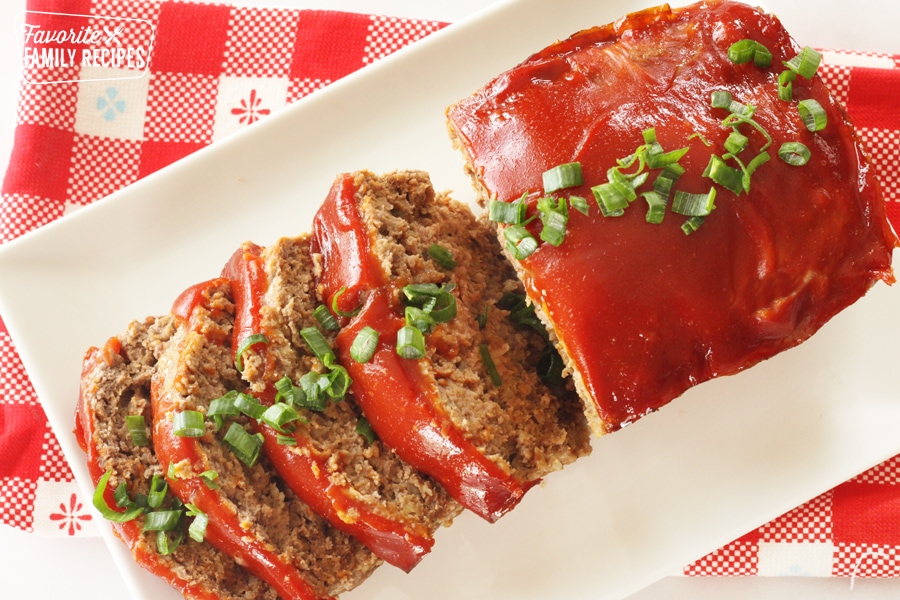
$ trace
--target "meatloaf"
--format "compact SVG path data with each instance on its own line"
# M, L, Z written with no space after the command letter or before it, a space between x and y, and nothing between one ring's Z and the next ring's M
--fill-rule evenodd
M409 572L433 546L433 531L449 524L462 509L439 484L410 467L382 442L360 434L364 419L351 393L343 391L319 405L299 411L304 420L297 421L286 442L272 427L263 427L266 454L287 484L306 502L338 528L352 534L384 560ZM318 300L308 235L282 239L266 249L247 244L235 254L224 273L229 276L237 303L237 337L263 333L267 342L244 354L242 375L252 393L267 405L273 404L279 382L289 381L298 386L311 375L320 378L334 372L323 361L331 360L316 353L331 352L334 342L336 321L321 317L321 310L327 310ZM326 342L324 349L313 349L316 339Z
M811 48L800 48L775 16L731 0L710 0L681 8L663 6L632 14L614 23L581 31L534 54L447 110L449 130L482 203L491 210L501 240L543 322L551 332L576 383L594 431L599 435L629 424L709 378L734 374L805 340L878 281L893 282L891 259L897 240L886 219L883 199L868 157L845 112L815 73L821 56Z
M167 465L166 474L172 491L187 505L195 507L209 518L205 541L221 549L276 590L281 597L308 600L331 597L357 586L381 563L363 544L332 526L298 498L276 474L264 455L253 456L233 433L243 433L244 438L257 439L249 415L230 416L222 425L207 417L194 426L182 414L208 415L212 403L232 391L244 391L232 353L233 308L231 281L220 278L192 287L176 301L174 312L178 327L156 366L151 388L154 448L161 464Z
M588 430L575 393L562 382L548 383L539 374L538 364L547 357L546 333L528 325L527 317L512 319L509 310L522 290L509 263L505 260L488 223L475 218L469 208L434 190L426 172L406 171L379 176L363 171L339 176L313 223L313 251L318 262L320 294L344 325L335 338L341 362L349 371L356 400L378 436L408 463L439 481L461 504L492 522L514 506L533 483L590 451ZM375 338L370 356L354 357L353 345L361 335Z
M123 334L112 338L102 347L91 348L86 354L76 421L76 432L80 445L87 455L90 473L95 485L109 472L104 502L115 510L125 512L117 506L112 492L123 484L129 498L149 497L153 477L163 478L165 473L153 450L152 440L143 443L132 438L126 417L137 417L149 425L151 416L150 382L158 358L164 351L175 330L170 316L133 322ZM234 600L252 598L275 600L277 595L272 588L239 565L226 554L209 544L182 543L169 554L163 554L156 532L143 530L147 515L142 514L129 521L113 523L114 532L128 546L136 561L149 571L161 577L186 597L196 600Z

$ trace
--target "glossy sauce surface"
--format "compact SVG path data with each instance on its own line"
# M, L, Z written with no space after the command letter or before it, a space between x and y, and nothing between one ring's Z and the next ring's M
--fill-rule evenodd
M829 97L820 79L795 81L795 99L816 98L826 110L829 122L825 131L809 133L798 116L796 103L777 99L777 77L799 49L776 19L736 2L711 2L673 11L663 7L634 14L613 25L587 30L537 53L447 112L487 194L511 202L528 192L532 206L542 192L541 173L561 163L580 161L586 184L553 196L579 195L590 200L590 217L571 211L565 242L559 248L544 244L520 265L529 295L544 310L581 377L607 430L615 430L662 406L692 386L716 376L734 373L806 339L836 313L856 300L879 278L891 282L890 262L895 240L884 217L884 208L873 173L842 110ZM686 218L668 211L661 225L645 223L646 204L639 196L621 217L602 217L589 188L607 181L607 170L643 143L642 131L653 126L665 151L690 147L681 163L687 170L675 189L706 194L713 182L701 176L712 154L724 154L726 110L710 108L711 92L726 89L739 102L757 107L754 119L772 136L771 159L753 175L749 194L738 195L719 187L715 209L696 233L686 237L680 227ZM747 37L764 44L774 55L772 68L733 64L726 55L729 45ZM789 165L777 158L778 147L786 141L802 141L812 152L812 160L803 168ZM740 129L750 140L745 163L762 150L766 137L746 124Z

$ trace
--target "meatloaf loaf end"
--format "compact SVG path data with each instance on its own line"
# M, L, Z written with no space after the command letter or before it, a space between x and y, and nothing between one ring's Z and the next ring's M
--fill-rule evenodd
M139 417L149 424L151 416L150 382L158 358L167 346L175 330L172 319L168 316L133 322L122 335L112 338L101 348L91 348L85 358L79 405L76 415L76 435L88 458L89 470L95 485L109 472L104 502L115 510L124 512L124 508L117 507L112 492L123 484L129 498L149 497L154 477L163 478L165 473L154 452L151 438L144 442L132 438L126 417ZM194 600L277 600L275 591L214 546L185 541L170 553L165 555L157 543L158 533L142 531L147 515L140 515L129 521L112 523L114 532L129 548L138 564L164 579L187 598ZM164 506L172 504L169 496Z
M355 396L376 433L406 461L439 480L464 506L493 521L514 506L532 483L590 452L588 429L575 392L564 385L548 385L538 374L538 363L547 355L544 335L510 318L509 300L524 292L487 222L476 219L469 208L433 190L428 174L412 170L379 176L364 171L340 176L315 220L313 249L319 256L319 280L322 296L346 324L336 339L342 362L353 376ZM351 348L358 335L367 328L378 332L378 349L364 363L352 357ZM410 348L400 349L397 342L407 335L422 336L421 358Z
M193 505L208 516L207 541L232 555L237 562L270 584L282 597L306 600L336 596L357 586L381 563L365 546L319 517L278 478L264 455L248 456L246 447L236 440L243 438L256 439L256 420L244 415L232 417L219 428L214 419L204 419L197 432L176 431L182 413L207 415L213 402L231 392L246 390L232 356L232 331L234 320L231 283L223 277L192 288L176 302L175 317L178 327L160 358L152 382L153 429L155 448L161 464L168 465L167 476L171 489L186 504ZM209 486L210 473L214 473L215 486ZM245 435L230 438L234 430Z
M403 462L396 453L377 439L370 440L359 432L362 415L351 393L340 390L338 398L325 398L322 403L307 398L298 411L303 420L294 422L289 443L280 442L272 428L264 427L266 452L275 468L296 493L338 528L353 534L382 559L409 572L432 547L434 531L450 524L461 508L440 485ZM333 349L336 323L313 316L317 308L324 309L318 298L308 235L281 239L264 250L246 246L232 259L226 272L235 286L249 293L236 292L238 318L250 323L236 326L239 331L264 334L268 341L243 354L243 376L253 394L270 405L279 382L290 381L293 386L309 389L303 382L311 375L316 378L332 373L322 354ZM252 272L266 273L254 289ZM311 347L317 338L326 342L325 349Z

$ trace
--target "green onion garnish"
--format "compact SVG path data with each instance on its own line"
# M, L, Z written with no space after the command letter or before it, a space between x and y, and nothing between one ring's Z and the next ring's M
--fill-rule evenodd
M405 325L398 330L397 337L396 351L399 356L406 359L420 359L425 357L425 342L423 333L417 329L409 325Z
M240 343L235 356L235 366L239 373L243 371L243 354L253 346L257 344L268 344L268 338L263 334L253 334L248 336Z
M339 316L347 318L351 318L357 315L362 310L362 305L351 311L344 311L339 308L338 305L339 298L347 291L347 287L343 285L332 298L331 307L333 313Z
M822 57L821 53L806 45L795 57L784 63L789 70L807 79L812 79L815 75L821 62Z
M265 411L266 407L261 404L256 398L248 394L240 393L236 392L234 396L234 406L242 413L255 420L259 420Z
M363 416L359 416L356 424L355 431L366 438L368 444L372 444L378 439L368 420Z
M712 155L703 176L711 179L718 184L738 195L744 190L744 175L741 170L728 166L722 158L716 155Z
M285 376L274 384L277 392L275 402L282 401L296 407L303 407L307 399L304 390L300 387L295 386L291 379Z
M173 431L176 436L195 438L201 437L204 433L204 415L198 411L190 410L184 411L173 411Z
M296 437L292 435L281 434L279 433L276 437L276 441L278 445L285 446L296 446L298 443Z
M778 82L778 96L780 100L787 101L791 101L793 98L793 83L795 80L797 75L794 71L786 70L779 75Z
M799 142L785 142L778 151L778 156L786 163L793 166L802 166L806 164L811 157L811 152L805 145Z
M714 203L716 196L716 188L712 187L708 193L704 194L697 194L680 191L676 191L673 200L672 207L672 211L678 214L691 217L696 216L708 216L715 207Z
M268 407L262 415L259 420L263 423L271 427L280 433L285 433L285 427L293 422L301 420L301 417L295 408L285 403L277 402Z
M525 221L527 208L524 201L527 194L515 202L504 202L496 200L491 201L489 208L489 219L493 222L509 224L520 224Z
M220 485L216 482L219 476L217 472L213 470L207 470L200 474L199 476L204 484L207 488L213 490L220 489Z
M485 344L479 344L479 351L483 363L494 386L499 388L502 384L502 380L490 353L488 346Z
M712 108L720 108L729 109L733 100L732 94L726 90L716 90L711 93L711 101L710 103Z
M526 229L524 225L511 225L504 230L504 237L506 240L506 248L513 257L518 260L523 260L529 257L533 252L537 250L538 243L535 237Z
M430 246L427 251L428 255L438 264L445 269L450 270L454 269L457 265L452 253L447 249L440 245L435 243Z
M184 534L183 530L179 529L173 539L170 542L169 534L172 532L164 531L158 531L156 539L157 546L157 550L160 555L166 556L171 554L179 547L183 540Z
M565 240L566 227L568 220L568 206L564 198L556 201L552 198L545 198L538 200L538 210L543 227L540 236L541 240L555 246L559 246Z
M485 305L482 311L477 315L476 319L479 329L484 329L487 324L490 305Z
M589 206L588 202L584 197L578 196L570 196L569 199L569 203L573 209L574 209L585 215L589 215Z
M352 381L346 368L336 362L333 354L325 357L324 364L330 370L326 376L327 384L325 390L329 397L336 400L343 399L349 389L350 385Z
M655 191L649 191L641 194L648 204L648 210L646 216L646 222L654 224L661 224L665 215L668 202L666 197Z
M336 331L340 329L340 326L333 314L328 309L325 305L319 305L313 312L314 317L324 330L329 331Z
M324 362L326 355L334 355L334 352L320 331L315 327L308 327L301 330L300 334L315 356Z
M199 543L204 543L206 531L209 521L208 515L192 504L186 504L186 514L194 519L188 529L188 534L190 538Z
M769 55L769 64L771 64L771 55L763 45L751 39L744 39L732 44L728 49L727 54L729 59L736 64L742 64L750 62L756 62L756 54L760 49ZM767 65L756 65L759 66L769 66Z
M328 401L327 391L331 384L326 375L315 372L309 372L301 377L299 383L304 393L305 399L303 403L299 408L304 408L316 411L322 411L327 407Z
M160 508L165 500L168 489L168 484L164 478L158 475L153 475L151 480L149 493L147 496L147 504L149 508L154 509Z
M420 308L413 306L407 306L405 309L405 319L407 324L419 330L425 334L430 333L437 323L428 312ZM360 335L364 332L360 330ZM366 361L356 361L359 362L368 362ZM376 337L375 343L378 343Z
M263 435L258 433L253 436L245 430L239 423L232 422L222 441L235 455L242 463L249 467L254 466L258 460L263 443Z
M133 444L138 447L149 446L149 438L146 421L143 415L127 415L125 418L125 423L128 429Z
M685 235L690 235L698 230L703 223L706 217L700 216L693 216L686 221L682 224L681 228Z
M823 130L827 125L827 114L819 102L813 99L808 99L798 102L798 111L802 121L809 131L814 132Z
M94 506L106 520L121 523L131 521L144 512L145 508L137 505L122 512L116 511L109 506L105 499L105 493L108 485L108 481L112 474L111 468L100 479L94 492L92 500Z
M184 513L180 510L158 510L147 514L142 529L144 531L172 531L177 528Z
M542 177L544 192L548 194L557 190L580 186L583 182L582 168L580 162L572 162L559 165L542 173Z
M373 357L377 348L379 337L379 332L370 326L366 326L358 332L351 345L350 354L353 360L359 363L368 363ZM422 311L414 307L407 307L407 312L411 309Z
M627 196L621 189L609 182L591 188L603 216L609 217L620 216L624 214L624 210L629 204Z
M749 142L749 138L734 129L729 135L724 144L724 146L728 153L736 155L741 153L747 146Z

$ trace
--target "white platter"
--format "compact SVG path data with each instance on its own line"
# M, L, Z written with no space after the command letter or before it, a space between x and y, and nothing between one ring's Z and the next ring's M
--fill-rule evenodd
M900 386L894 357L900 356L900 290L878 285L866 298L831 322L807 343L740 375L703 384L664 410L617 434L595 442L594 456L551 477L509 515L493 526L467 515L439 534L435 551L409 576L385 566L359 589L343 597L349 600L509 600L622 598L886 458L900 453ZM215 276L236 245L247 238L263 244L307 229L312 215L337 172L365 168L380 172L404 167L429 170L437 188L454 190L457 198L470 201L472 193L444 130L443 109L542 46L591 24L602 24L652 3L645 0L568 0L563 8L556 0L516 0L502 3L323 90L234 137L198 153L98 203L0 248L0 309L61 444L87 494L91 486L71 430L82 352L122 330L131 319L166 312L175 296L188 285ZM803 44L850 48L863 41L863 26L879 28L863 10L828 19L820 3L770 0L765 5L781 16ZM175 592L134 565L121 543L103 528L110 550L136 600L178 598ZM815 10L813 21L803 19L804 10Z

